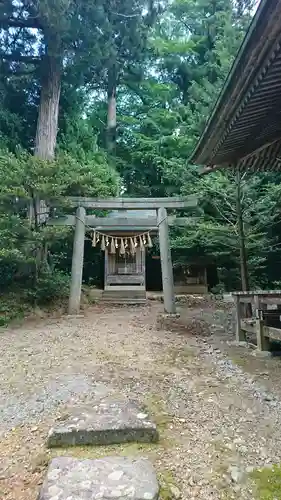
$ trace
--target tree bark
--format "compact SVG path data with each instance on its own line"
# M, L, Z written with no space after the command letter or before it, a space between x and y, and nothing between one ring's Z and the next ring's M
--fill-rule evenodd
M237 221L239 242L240 264L240 269L241 283L242 291L248 291L249 289L248 264L247 266L247 256L245 240L244 224L241 203L241 173L238 168L236 176L236 205Z
M39 112L38 116L35 143L35 148L34 155L44 160L49 160L54 159L58 127L59 104L61 88L61 74L62 66L61 59L58 55L46 54L43 63L43 68L41 84L41 91Z
M108 88L107 95L108 105L107 120L106 141L106 145L108 153L114 154L116 147L116 128L117 124L116 117L116 94L117 78L116 65L112 64L108 71Z
M56 142L57 138L59 106L61 87L62 60L60 56L59 44L55 44L51 49L49 44L47 52L42 62L41 91L36 133L34 155L43 160L52 160L55 155ZM40 214L37 207L40 207L40 198L37 193L33 193L32 200L33 204L35 229L37 232L40 228ZM39 272L44 261L44 257L40 248L37 252L36 263L37 261L36 270L35 281L37 281Z

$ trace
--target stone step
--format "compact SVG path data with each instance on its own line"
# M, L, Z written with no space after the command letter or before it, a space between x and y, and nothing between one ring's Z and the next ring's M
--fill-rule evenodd
M119 304L125 304L129 305L140 304L146 304L146 299L144 299L136 298L138 299L124 298L107 297L102 299L104 303Z
M136 304L146 304L146 292L143 290L122 290L118 291L108 290L104 290L102 297L103 302L115 304L133 305Z
M126 457L109 457L95 460L85 459L79 459L68 457L59 457L52 460L49 466L46 477L39 494L38 500L70 500L68 499L83 500L108 499L115 500L125 499L140 500L157 500L159 497L159 487L156 475L152 465L148 460L142 459L137 459L131 460Z
M112 297L131 298L141 298L145 299L146 297L146 292L142 290L142 291L121 290L119 291L107 290L103 292L102 296L105 297Z
M127 400L115 399L111 397L105 397L96 402L92 406L76 407L69 409L67 416L63 421L58 421L56 424L49 432L47 443L48 447L62 447L82 445L107 445L131 442L157 442L159 438L158 432L155 423L151 421L146 413L142 411L133 403Z

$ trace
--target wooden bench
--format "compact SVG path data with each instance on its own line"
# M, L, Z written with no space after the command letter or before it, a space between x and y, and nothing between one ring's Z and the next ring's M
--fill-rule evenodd
M248 333L256 335L257 343L257 348L262 351L266 351L269 350L269 341L274 340L281 341L281 290L276 290L274 291L258 291L236 292L232 293L236 307L236 339L239 343L241 341L246 341L246 334ZM252 318L246 318L246 313L245 312L249 303L251 305L252 313Z

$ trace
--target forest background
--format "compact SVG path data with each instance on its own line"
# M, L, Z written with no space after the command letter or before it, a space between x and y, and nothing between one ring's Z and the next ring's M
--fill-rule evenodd
M253 0L94 0L0 0L0 320L3 325L33 304L43 304L64 298L68 293L73 237L72 230L52 227L41 223L38 213L39 200L48 203L66 195L95 196L114 196L123 192L128 196L167 196L197 194L199 202L195 211L187 214L197 218L189 226L171 231L172 253L175 268L197 260L217 269L217 284L214 291L254 288L280 288L281 270L280 174L237 174L228 170L202 176L198 167L189 164L188 160L220 91L256 8ZM98 285L100 278L101 252L86 244L84 283ZM57 214L69 210L58 203ZM30 206L34 216L30 219Z

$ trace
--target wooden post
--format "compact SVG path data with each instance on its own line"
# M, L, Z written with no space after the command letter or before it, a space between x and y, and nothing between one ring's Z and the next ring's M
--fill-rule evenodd
M261 306L260 299L258 295L255 295L254 298L255 315L256 319L256 328L257 342L257 346L258 350L263 351L268 351L269 349L269 340L268 338L264 336L264 323L265 323L263 318L261 315Z
M257 319L256 322L256 328L257 342L257 346L258 350L263 351L269 351L269 338L265 337L264 334L264 321L260 319Z
M245 331L243 331L241 327L242 311L242 304L240 301L240 297L237 295L234 296L234 297L236 309L236 340L237 342L246 341L246 335Z
M162 207L158 209L159 244L160 246L161 265L162 275L162 279L164 298L164 308L166 313L171 314L175 314L176 310L174 290L173 269L172 264L171 251L169 239L169 231L167 213L167 209Z
M76 221L74 238L73 251L72 261L71 282L70 290L69 307L69 314L78 314L80 309L81 293L82 281L83 269L84 251L85 229L85 224L86 212L84 207L78 207L76 213Z
M258 295L254 295L254 305L255 317L256 319L260 319L260 312L259 314L260 306L260 300Z

